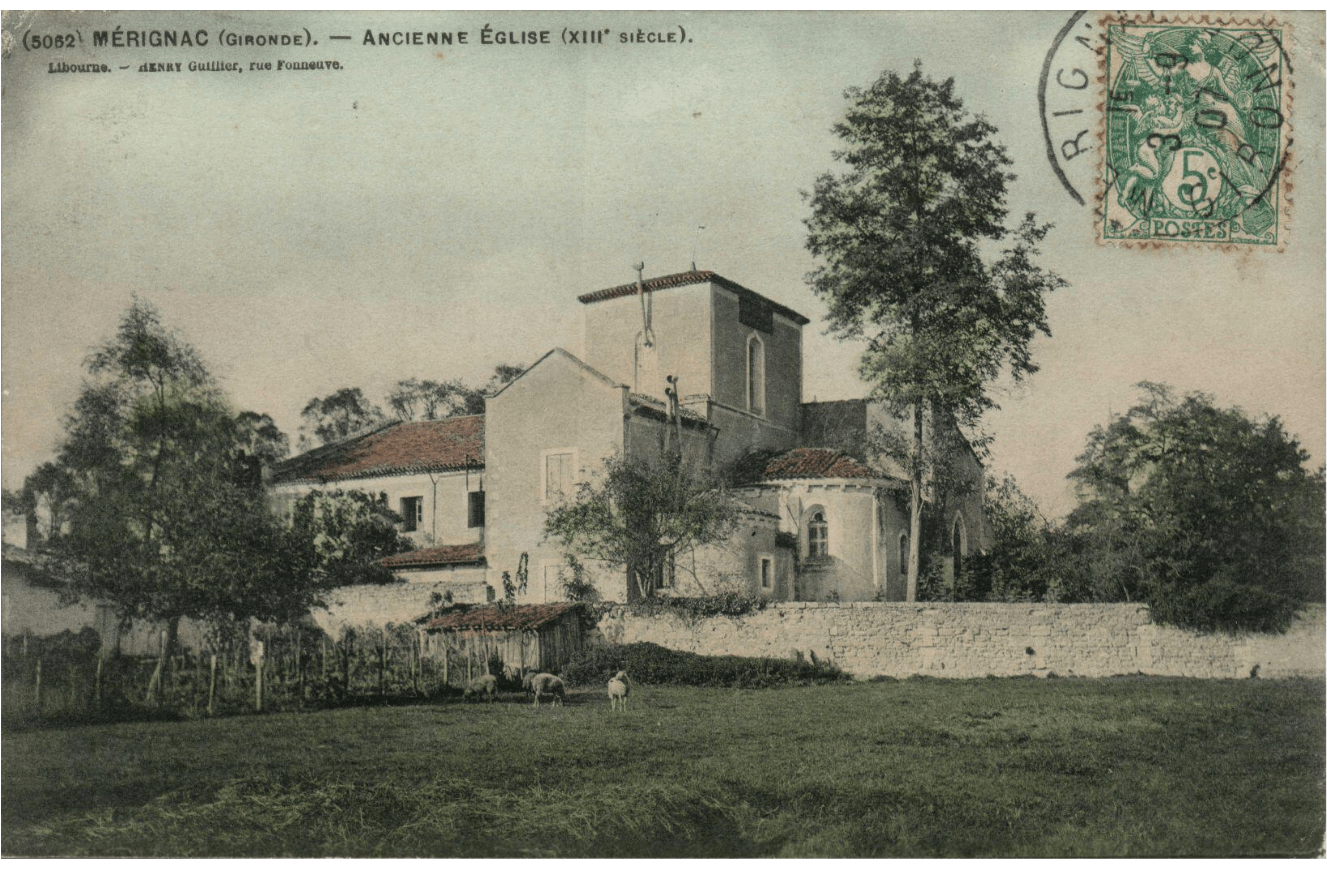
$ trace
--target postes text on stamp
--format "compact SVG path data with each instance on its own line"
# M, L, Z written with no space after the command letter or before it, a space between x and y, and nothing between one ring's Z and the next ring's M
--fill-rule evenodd
M1251 246L1279 247L1283 244L1289 187L1286 181L1287 154L1290 143L1290 66L1285 29L1271 21L1224 21L1201 15L1172 20L1150 17L1111 16L1101 22L1106 42L1102 52L1105 85L1098 240L1128 244Z

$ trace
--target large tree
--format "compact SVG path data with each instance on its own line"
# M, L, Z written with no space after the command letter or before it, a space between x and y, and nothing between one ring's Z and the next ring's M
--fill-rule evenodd
M834 154L842 169L819 176L810 195L807 247L820 264L806 277L811 288L828 303L831 329L841 338L865 341L860 373L872 384L874 395L911 422L908 599L914 601L921 559L923 494L929 421L971 426L992 406L991 385L1005 371L1017 381L1036 370L1030 355L1030 342L1038 332L1049 334L1043 298L1065 282L1035 264L1036 247L1050 229L1029 213L1011 233L1006 227L1006 191L1011 163L1002 146L992 141L997 129L980 117L970 117L954 92L953 79L937 82L923 75L919 63L906 78L886 71L868 89L848 88L846 117L832 128L844 146ZM988 264L980 246L1012 236L1001 254Z
M197 352L179 335L165 326L153 306L135 299L114 337L93 351L86 362L89 375L67 421L67 434L56 462L30 477L25 491L59 498L46 546L73 596L110 603L122 618L166 621L173 639L182 617L217 623L294 617L319 601L323 593L348 573L342 558L318 545L327 535L328 521L284 522L270 510L255 463L255 441L274 441L258 416L237 414L230 408Z
M557 541L575 560L587 559L626 569L632 596L653 597L665 570L699 548L728 540L739 517L738 507L723 488L682 473L675 459L668 459L658 466L612 457L596 480L579 483L573 496L551 507L546 514L545 535Z
M1306 469L1307 454L1276 417L1252 418L1238 408L1218 408L1210 395L1195 393L1179 397L1164 385L1142 382L1142 401L1093 431L1071 477L1077 484L1080 503L1066 521L1084 584L1102 597L1147 601L1158 620L1201 629L1284 629L1297 606L1309 600L1321 600L1324 563L1324 471Z

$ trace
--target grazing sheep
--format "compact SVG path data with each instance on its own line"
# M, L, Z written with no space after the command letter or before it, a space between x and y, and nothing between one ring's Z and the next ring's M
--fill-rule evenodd
M565 697L565 685L559 677L548 673L539 673L530 677L530 689L534 696L534 706L537 710L543 697L549 697L554 705L562 705Z
M463 698L467 700L473 696L482 696L487 698L490 703L496 699L497 687L497 678L489 673L472 680L464 689Z
M630 684L626 671L619 671L609 680L607 688L611 707L613 711L620 710L625 711L630 690Z

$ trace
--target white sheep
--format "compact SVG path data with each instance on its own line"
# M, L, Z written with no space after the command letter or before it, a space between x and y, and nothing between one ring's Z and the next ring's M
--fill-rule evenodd
M485 674L474 679L467 684L463 693L463 699L467 700L473 696L479 696L487 698L490 703L496 699L498 685L497 678L490 674Z
M538 673L529 678L529 688L534 696L534 706L537 710L543 697L550 697L553 705L562 705L565 697L565 685L559 677L548 673Z
M630 683L626 671L618 671L608 682L607 689L611 708L615 711L620 710L625 711L630 690Z

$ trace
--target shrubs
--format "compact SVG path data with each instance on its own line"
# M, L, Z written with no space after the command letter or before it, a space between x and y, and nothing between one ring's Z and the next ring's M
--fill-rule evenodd
M629 605L632 612L639 615L653 615L669 612L694 619L718 616L737 616L763 610L768 602L766 598L738 591L726 591L711 595L688 597L651 597Z
M618 670L626 670L634 681L649 684L671 684L704 687L758 688L837 681L847 677L835 667L801 660L731 656L705 656L665 648L652 643L641 642L619 646L590 646L563 668L562 677L571 686L602 685Z

